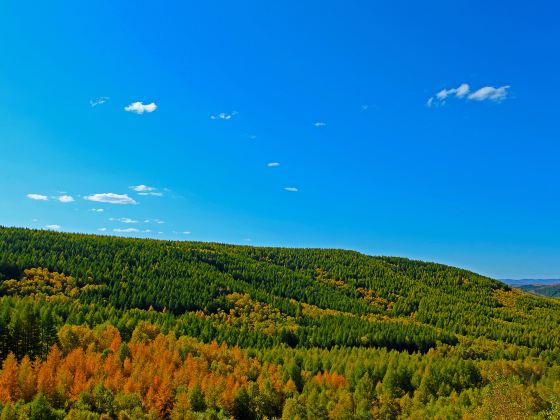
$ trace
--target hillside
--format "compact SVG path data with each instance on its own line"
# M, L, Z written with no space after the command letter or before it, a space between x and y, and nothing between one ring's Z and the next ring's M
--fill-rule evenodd
M532 294L536 295L549 297L560 298L560 284L547 284L546 285L540 284L528 284L520 286L519 285L519 289Z
M560 334L556 334L560 320L559 302L530 295L498 281L458 268L394 257L375 257L342 250L269 248L194 242L178 242L50 232L0 227L0 357L5 360L0 381L0 398L5 410L31 412L36 405L52 411L53 415L119 415L123 418L156 417L188 418L205 411L207 418L276 418L422 418L471 416L478 419L511 410L504 400L521 400L509 416L538 414L545 418L559 408L553 395L560 390ZM10 382L9 378L26 369L38 376L32 384ZM51 370L52 385L40 378L42 362ZM28 358L39 360L33 370ZM192 374L182 370L188 361ZM98 400L111 400L107 407Z

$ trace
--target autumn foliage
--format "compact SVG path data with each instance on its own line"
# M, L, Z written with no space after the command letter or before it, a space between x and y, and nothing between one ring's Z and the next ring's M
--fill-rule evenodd
M83 326L64 326L60 332L60 346L54 345L43 362L39 358L32 363L27 356L18 362L12 353L4 361L0 378L0 402L4 404L21 400L30 403L38 392L54 405L72 407L100 387L114 395L135 396L141 403L142 410L160 417L167 417L180 412L186 413L202 408L232 413L237 409L236 398L241 390L256 390L263 396L282 403L286 385L277 366L246 357L239 348L230 348L216 343L204 344L192 338L160 334L152 324L140 323L137 328L130 343L122 343L118 330L108 325L93 331ZM201 393L201 403L193 408L193 391Z

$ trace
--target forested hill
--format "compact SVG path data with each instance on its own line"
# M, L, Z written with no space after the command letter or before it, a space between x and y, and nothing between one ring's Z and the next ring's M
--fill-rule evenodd
M21 279L25 269L40 268L74 277L79 290L78 301L120 311L135 308L167 313L176 321L177 333L192 333L196 323L195 335L205 339L220 338L231 344L264 346L285 342L290 345L331 347L335 345L380 346L402 350L428 350L439 341L455 344L458 334L489 337L547 349L559 343L531 342L531 335L520 335L515 329L495 330L490 319L508 319L511 315L500 303L500 296L511 290L503 284L467 271L436 264L386 257L373 257L350 251L313 249L267 248L192 242L175 242L60 233L17 229L1 229L0 234L0 275L7 279ZM216 319L237 309L239 299L249 299L251 305L259 304L282 322L269 318L271 327L279 329L278 334L267 334L251 325L241 335L232 328L222 329ZM1 293L10 294L12 289L5 282ZM536 323L534 329L547 327ZM200 310L205 316L194 315Z
M67 353L79 347L104 354L121 351L120 343L149 343L160 333L197 339L197 346L213 342L248 350L247 357L279 368L278 399L267 417L287 415L301 409L299 418L306 418L310 392L318 398L329 387L321 382L311 386L311 379L318 375L340 374L339 384L348 393L354 418L368 418L389 409L386 419L413 412L425 415L449 411L449 418L485 408L485 387L491 390L500 371L500 380L512 380L521 387L536 387L542 378L553 384L548 368L560 375L560 305L555 300L534 297L500 282L462 269L396 257L372 257L354 251L236 246L215 243L158 241L0 227L0 358L15 361L26 357L49 360L54 347ZM183 410L210 410L240 418L233 408L206 395L204 406L186 402ZM372 383L363 417L358 417L359 398L353 394L366 373ZM153 408L148 400L138 402L144 415L154 409L164 417L173 412L180 388L172 387L170 406ZM258 416L257 400L248 385L238 385L246 394L247 419ZM65 411L80 399L80 392L68 390L68 403L48 395L51 406ZM118 345L101 344L109 324L119 336ZM444 369L422 386L422 396L413 402L430 364L432 370ZM541 407L526 407L534 412L555 409L543 394ZM449 401L470 390L471 395L451 410ZM19 399L0 390L0 403L14 402ZM106 409L90 405L81 410L106 414ZM79 389L94 393L95 380ZM386 378L393 360L396 378ZM191 398L194 382L183 390ZM290 380L295 388L288 392L283 388ZM258 377L247 373L244 378L250 382ZM348 364L349 350L357 361ZM90 337L92 341L84 344L79 336ZM192 350L180 350L183 359ZM121 384L110 390L115 396ZM121 365L129 356L121 354ZM330 397L325 394L325 411Z
M519 285L519 289L532 294L542 296L546 296L551 297L560 298L560 282L555 284L528 284L520 286Z

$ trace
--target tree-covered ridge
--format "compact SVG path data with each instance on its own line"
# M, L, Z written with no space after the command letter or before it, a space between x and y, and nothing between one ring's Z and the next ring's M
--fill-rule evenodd
M551 284L541 285L535 284L537 285L525 285L519 286L519 289L529 293L541 296L545 296L549 297L560 298L560 284Z
M545 350L560 348L560 335L552 337L543 333L555 327L560 319L559 307L550 307L542 311L533 308L525 317L520 317L513 308L503 305L496 296L497 292L511 290L504 284L462 269L396 258L367 256L356 252L337 250L265 248L190 242L176 242L106 237L4 228L0 230L0 272L6 278L19 278L26 269L45 266L50 271L72 276L85 291L79 297L80 302L108 305L118 309L151 309L168 312L179 319L189 312L201 311L211 318L213 313L228 313L233 307L228 297L235 293L247 295L253 300L276 310L286 319L297 317L300 330L290 328L285 339L292 343L328 346L337 344L360 345L358 338L379 334L367 314L380 315L400 322L386 322L388 328L398 329L414 340L414 335L429 337L409 349L426 348L432 339L453 342L457 335L484 337ZM329 316L302 315L302 304L346 314L332 321L354 331L361 331L359 335L324 326L330 323ZM541 301L525 296L517 305L543 305ZM309 337L309 329L331 331L319 332L321 336ZM399 343L396 348L406 348L407 344ZM374 339L371 345L380 345Z
M374 257L342 250L267 248L193 242L174 242L0 228L0 358L9 361L8 368L28 372L27 362L40 369L55 348L64 356L81 351L80 357L101 364L112 354L118 354L124 370L126 348L142 344L155 351L153 341L164 347L167 339L210 344L215 341L224 352L237 348L253 363L270 364L282 378L275 385L274 407L265 413L260 405L261 383L244 383L238 390L246 408L255 417L307 418L459 418L483 418L486 414L509 410L502 401L523 398L522 411L546 417L558 407L554 395L560 391L560 334L556 334L560 320L560 302L536 297L475 273L447 266L392 257ZM63 416L82 410L95 418L101 414L160 417L162 412L146 399L148 387L137 390L109 380L106 372L90 371L90 379L71 392L76 370L59 395L46 392L35 385L36 393L25 391L20 380L15 396L0 398L6 409L28 413L35 404ZM215 396L195 410L189 400L190 386L174 381L174 373L187 353L179 350L180 358L168 370L168 401L162 405L166 417L181 407L183 415L232 416L239 418L230 400ZM105 398L111 401L110 410L97 404ZM202 385L199 400L208 398Z

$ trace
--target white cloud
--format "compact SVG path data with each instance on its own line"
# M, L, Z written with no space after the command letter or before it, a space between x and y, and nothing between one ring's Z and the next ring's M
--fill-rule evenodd
M139 192L138 194L142 196L155 196L159 197L163 196L163 193L161 192Z
M508 93L509 86L504 86L496 88L489 86L483 87L473 92L467 83L463 83L458 88L444 89L440 90L437 94L429 98L426 103L427 107L439 106L445 104L447 99L451 97L470 100L479 101L489 100L497 102L504 100Z
M271 162L267 164L267 167L279 167L280 165L280 163L278 162Z
M140 185L128 187L138 193L139 195L144 196L156 196L160 197L163 196L163 192L156 192L157 188L148 186L143 184L140 184Z
M89 101L91 107L94 107L98 105L102 105L102 104L106 103L109 98L110 97L98 97L100 98L96 98Z
M150 229L146 229L142 231L145 233L150 233L153 231Z
M152 187L142 184L135 186L130 186L129 188L137 192L140 192L153 191L157 189L154 187Z
M97 230L103 232L107 230L107 228L103 227L102 228L98 228Z
M61 228L61 226L57 224L52 224L44 226L48 229L57 230Z
M468 84L464 83L463 83L455 90L455 94L458 98L462 98L464 96L470 91L470 88Z
M33 200L47 201L48 199L48 198L46 195L36 194L31 193L33 194L27 194L26 197Z
M62 203L69 203L75 201L73 197L69 195L62 195L55 198Z
M236 111L232 111L234 112L228 113L222 112L218 114L212 115L210 117L211 119L216 120L229 120L233 118L233 116L237 115L239 113Z
M490 100L498 102L504 100L508 93L509 85L504 86L496 88L489 86L483 87L472 93L468 97L469 99L479 101Z
M112 232L123 233L130 233L139 232L139 229L133 228L123 228L125 229L120 228L116 228L112 230L114 231Z
M180 232L185 235L189 235L192 233L189 231L182 231L184 232Z
M298 188L294 187L288 187L284 188L286 190L284 191L293 192L298 192L299 190Z
M90 211L97 212L104 212L104 209L102 208L93 208L91 209L90 210Z
M134 102L124 108L125 111L139 114L143 114L145 112L150 113L156 110L157 109L157 105L153 102L148 104L144 104L141 102Z
M470 90L470 86L464 82L463 84L456 88L447 89L443 89L435 95L435 99L441 101L445 101L448 97L453 95L457 97L457 98L461 98L465 96ZM430 100L434 98L430 98ZM431 106L431 101L430 104Z
M83 198L90 201L106 203L115 204L137 204L137 202L126 194L104 193L100 193L87 196Z
M326 123L324 122L322 122L318 121L320 122L316 122L315 121L314 126L318 128L325 127L326 125Z
M436 94L436 98L441 101L445 100L445 99L455 91L455 89L448 89L450 90L443 89Z
M116 221L127 224L134 224L139 222L130 218L122 217L124 218L109 218L110 221Z

